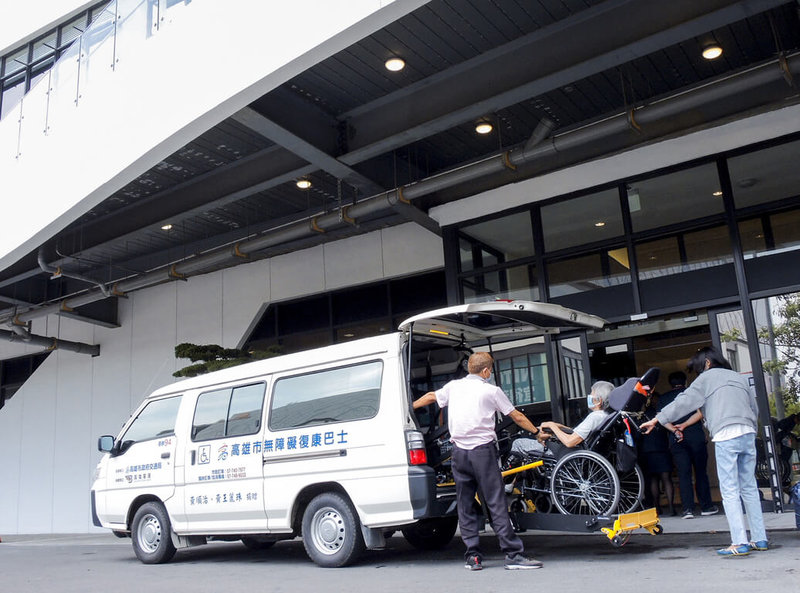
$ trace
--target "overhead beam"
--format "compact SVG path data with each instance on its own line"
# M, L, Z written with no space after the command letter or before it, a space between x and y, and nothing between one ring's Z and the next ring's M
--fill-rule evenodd
M786 0L674 0L667 2L653 2L649 0L610 0L515 40L341 115L350 128L349 152L338 157L340 161L352 165L569 84L618 66L680 42L784 4Z
M326 172L356 188L364 195L371 195L382 191L386 189L351 168L326 152L274 122L250 107L246 107L232 116L232 119L253 131L268 139Z

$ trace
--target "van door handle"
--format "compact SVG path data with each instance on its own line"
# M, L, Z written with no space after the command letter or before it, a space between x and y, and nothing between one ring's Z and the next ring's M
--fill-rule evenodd
M164 452L166 453L162 453L161 456L162 459L168 459L170 456L170 452Z
M196 459L196 450L191 450L190 453L190 465L195 465Z

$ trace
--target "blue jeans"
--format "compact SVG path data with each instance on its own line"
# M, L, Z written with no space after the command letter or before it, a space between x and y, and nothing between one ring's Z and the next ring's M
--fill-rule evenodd
M745 544L751 541L767 540L762 513L760 498L755 476L756 457L755 434L751 433L728 440L715 443L717 469L720 490L731 536L731 543L735 545ZM747 538L742 507L742 503L747 514L751 537Z

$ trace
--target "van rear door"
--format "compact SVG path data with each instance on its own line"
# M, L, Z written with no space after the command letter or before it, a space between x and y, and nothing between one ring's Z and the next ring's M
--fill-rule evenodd
M494 301L485 303L471 303L435 310L412 317L400 323L399 330L408 332L413 328L414 337L446 342L460 343L472 347L549 334L556 334L570 330L593 328L602 328L606 322L602 318L554 304L528 301Z

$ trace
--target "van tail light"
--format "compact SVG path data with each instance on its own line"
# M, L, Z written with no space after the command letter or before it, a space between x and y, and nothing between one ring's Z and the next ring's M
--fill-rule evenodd
M423 465L427 464L427 456L424 438L421 432L413 430L405 432L407 446L409 465Z

